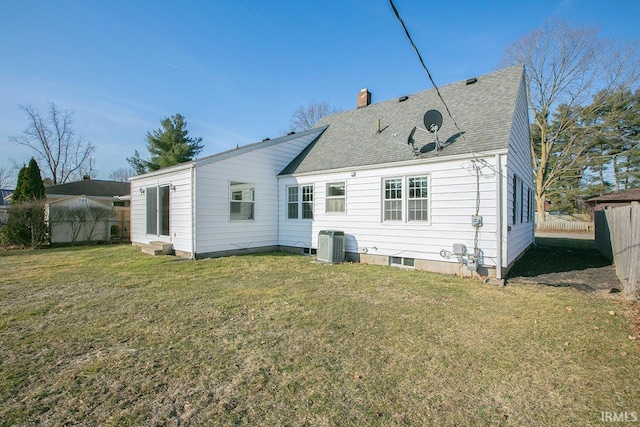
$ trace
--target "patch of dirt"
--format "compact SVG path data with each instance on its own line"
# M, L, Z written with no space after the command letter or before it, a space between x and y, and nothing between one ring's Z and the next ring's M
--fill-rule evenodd
M638 342L638 346L640 347L640 302L635 301L632 306L632 316L633 320L632 327L633 334L630 338Z
M529 249L525 255L516 263L507 276L507 282L543 285L558 287L571 287L585 292L602 291L607 291L612 293L619 292L622 286L615 272L615 266L596 249L543 245L539 244Z

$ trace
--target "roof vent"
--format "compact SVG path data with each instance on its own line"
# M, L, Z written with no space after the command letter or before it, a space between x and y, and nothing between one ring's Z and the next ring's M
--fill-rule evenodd
M263 141L268 141L271 139L267 137L268 138L265 138L261 141L265 142Z
M470 85L475 83L477 82L477 78L474 77L474 78L467 79L466 81L466 85Z
M401 96L398 100L398 102L402 102L406 101L409 97L407 96Z

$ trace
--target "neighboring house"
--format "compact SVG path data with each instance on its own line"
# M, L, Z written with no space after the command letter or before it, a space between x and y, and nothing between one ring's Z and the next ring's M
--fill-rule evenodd
M0 225L6 223L8 216L8 211L11 204L11 198L14 190L4 189L0 189Z
M96 180L85 177L83 180L45 187L47 217L50 222L50 243L62 243L77 242L89 240L107 240L111 238L128 239L130 224L130 184L126 182ZM77 208L82 208L94 214L98 212L94 208L100 206L110 208L112 216L107 219L101 219L100 224L94 225L89 218L85 227L78 231L78 214L74 221L70 215L70 211ZM117 235L111 235L112 225L117 225Z
M132 242L140 246L155 241L171 243L177 255L197 258L278 249L310 254L317 249L320 230L344 231L347 259L370 263L410 267L441 272L465 274L477 269L479 274L501 278L534 241L534 190L524 67L517 66L439 88L459 128L455 126L434 89L371 105L369 91L360 92L356 109L326 117L314 129L258 143L132 178ZM424 120L438 116L429 110L439 110L444 117L437 135L442 149L436 149L435 134L425 130Z
M114 212L101 201L85 195L79 195L48 201L45 207L45 218L50 226L50 243L69 243L91 241L108 241L111 237L110 228L115 222Z
M605 195L592 198L587 201L594 211L598 211L603 210L609 207L617 207L630 205L633 202L640 202L640 188L635 188L633 189L623 190Z
M114 206L129 206L130 183L124 182L91 179L86 176L83 180L55 185L45 187L45 194L48 202L66 198L69 196L88 196L102 204L109 207Z

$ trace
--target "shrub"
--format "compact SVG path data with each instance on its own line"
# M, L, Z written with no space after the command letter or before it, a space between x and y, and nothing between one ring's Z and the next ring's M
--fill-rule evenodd
M7 223L2 229L2 239L4 243L38 248L46 239L47 227L45 221L45 204L43 199L13 204L9 209Z

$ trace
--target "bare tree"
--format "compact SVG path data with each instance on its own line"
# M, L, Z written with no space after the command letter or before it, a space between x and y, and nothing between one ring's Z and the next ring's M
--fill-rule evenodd
M113 213L111 209L105 206L87 206L87 221L85 225L86 229L86 241L93 241L99 226L111 218Z
M503 66L525 64L528 87L528 98L533 120L531 146L536 184L536 202L538 212L544 212L544 205L549 187L569 171L574 171L582 159L590 139L597 137L593 129L584 128L585 123L576 120L576 111L583 115L589 115L585 108L599 109L595 95L600 90L612 90L616 88L629 88L638 81L639 65L637 43L625 45L618 42L609 42L598 37L598 30L593 27L574 27L560 20L546 22L541 29L535 30L511 45L506 51L502 62Z
M9 188L13 187L14 184L13 179L14 174L14 170L11 169L3 166L4 167L0 167L0 188Z
M119 167L111 172L109 175L109 179L115 181L124 182L128 182L129 178L135 176L136 172L132 168L128 167Z
M291 117L290 124L290 131L294 131L294 132L306 130L311 128L321 119L326 116L340 112L335 107L331 106L326 102L318 102L312 101L306 105L301 105L296 109Z
M28 125L22 135L9 137L10 141L29 147L35 152L35 157L42 166L46 174L50 174L54 184L61 184L67 182L70 178L81 176L82 172L90 169L90 157L96 149L91 143L76 135L73 130L73 113L68 111L59 111L52 102L47 116L43 117L38 110L29 105L19 107L27 114Z

